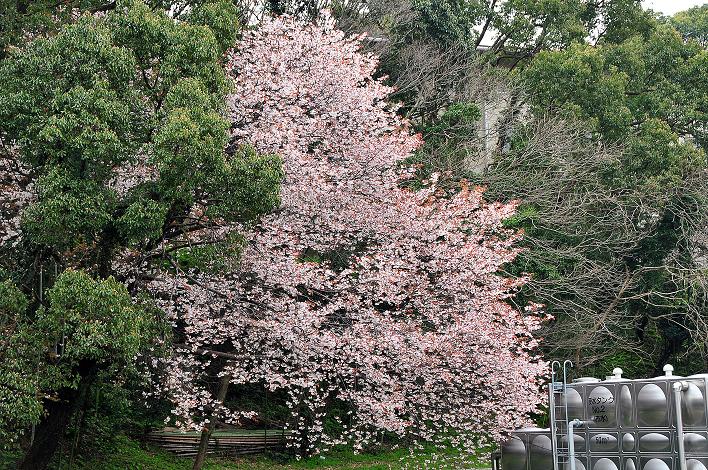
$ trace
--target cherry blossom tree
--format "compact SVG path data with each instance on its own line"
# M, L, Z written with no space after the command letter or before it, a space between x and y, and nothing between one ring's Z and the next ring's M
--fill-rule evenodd
M437 188L434 176L422 190L411 191L400 184L412 174L403 161L422 143L385 99L393 90L374 77L377 59L360 51L360 37L345 37L326 16L318 24L303 25L285 16L266 21L259 29L246 33L227 63L236 87L229 99L233 146L252 145L258 152L280 154L284 171L280 207L246 230L238 264L225 275L196 269L156 277L151 286L179 332L173 356L166 362L162 388L175 402L173 420L183 427L213 429L214 423L238 420L245 412L225 406L228 385L256 384L288 394L290 443L300 455L316 453L331 445L350 442L363 447L383 431L424 441L448 441L468 449L526 421L542 401L539 390L546 364L534 353L537 343L532 334L542 320L535 305L520 313L505 302L525 281L499 275L500 268L519 253L514 244L520 234L503 229L502 221L514 213L515 204L485 204L482 188L463 186L453 193ZM338 432L325 431L326 420L340 423ZM344 416L331 413L334 404L348 409ZM206 379L208 374L221 377L217 388Z

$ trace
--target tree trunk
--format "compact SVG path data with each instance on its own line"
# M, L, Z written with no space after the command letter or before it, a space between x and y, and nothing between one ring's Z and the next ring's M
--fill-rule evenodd
M203 428L198 451L193 466L193 470L201 470L207 455L209 441L216 424L216 420L212 415L207 426ZM227 374L220 379L219 388L217 392L217 401L219 404L223 404L227 393L231 377Z
M95 363L86 361L80 364L79 371L81 377L77 389L64 388L59 390L57 399L45 400L44 406L46 415L36 427L34 441L21 462L17 465L19 470L45 470L62 442L64 434L74 413L82 407L92 383L96 377L97 367Z

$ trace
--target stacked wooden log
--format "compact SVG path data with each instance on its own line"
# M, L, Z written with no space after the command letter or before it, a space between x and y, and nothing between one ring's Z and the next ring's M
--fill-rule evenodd
M267 450L278 450L284 447L287 434L281 430L231 430L227 431L215 431L209 440L208 455L228 456L261 453ZM201 435L197 432L184 432L163 430L149 433L146 438L147 442L184 457L192 457L196 455L199 446Z

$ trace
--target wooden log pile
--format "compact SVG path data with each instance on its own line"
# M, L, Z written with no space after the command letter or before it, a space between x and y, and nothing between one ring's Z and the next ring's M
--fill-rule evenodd
M236 431L215 431L210 438L208 450L209 455L229 456L261 453L267 450L278 450L284 448L287 434L280 430L240 430ZM146 435L146 441L151 444L167 450L183 457L194 457L197 453L201 436L199 432L155 431Z

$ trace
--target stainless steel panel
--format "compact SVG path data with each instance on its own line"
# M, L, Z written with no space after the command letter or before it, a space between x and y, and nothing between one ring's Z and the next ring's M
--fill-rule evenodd
M553 460L551 444L551 439L549 435L538 435L532 438L530 437L529 470L549 470L553 468Z
M637 470L637 468L636 463L634 458L626 458L625 460L624 458L624 463L623 470Z
M602 453L617 452L619 451L619 444L618 435L615 433L591 433L589 438L590 452Z
M632 384L624 384L620 386L619 398L620 414L620 425L624 427L631 427L635 426L635 412L634 401L632 393Z
M671 458L641 458L641 470L673 470L673 463Z
M592 459L593 463L592 470L619 470L619 458L613 458L601 457L603 458Z
M688 427L699 426L705 426L706 422L706 414L705 381L690 381L688 389L682 393L682 399L681 408L684 426Z
M569 387L567 388L565 399L567 405L568 415L569 421L577 418L578 419L585 420L585 408L582 396L578 389ZM584 388L580 386L580 391Z
M599 385L594 387L586 386L587 394L587 413L588 419L592 421L591 427L596 428L612 428L616 427L617 423L616 415L617 411L616 386L607 384L608 385Z
M584 463L580 460L576 458L575 460L575 464L576 470L586 470L586 467ZM563 464L562 463L561 468L563 470L570 470L570 464L571 463L567 462Z
M686 453L693 453L705 455L708 455L708 435L704 432L684 432L684 445Z
M659 384L655 383L645 383L641 384L635 384L637 392L636 397L637 421L639 427L667 427L669 424L669 415L668 411L669 403L669 397L666 388L666 383Z
M690 470L708 470L708 459L694 459L690 458L688 459L687 460L687 469Z
M513 436L503 444L501 450L502 454L503 470L527 470L527 447L520 437Z
M630 433L625 433L622 437L622 452L631 452L635 451L636 447L636 439L634 435Z
M639 452L660 453L672 452L672 437L670 432L648 432L646 433L640 433L638 447Z
M574 447L576 452L584 452L587 450L586 445L585 433L582 430L578 431L576 430L573 435ZM560 440L563 446L567 447L567 443L568 439L566 435L563 435Z

